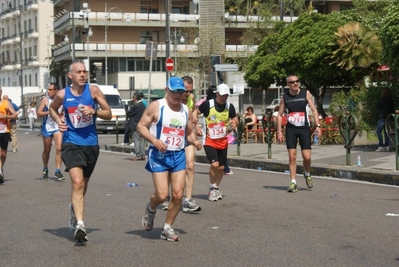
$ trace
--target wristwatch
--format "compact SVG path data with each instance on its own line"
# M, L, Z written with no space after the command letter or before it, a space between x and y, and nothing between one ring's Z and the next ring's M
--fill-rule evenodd
M315 126L320 128L322 126L319 124L315 124L317 125Z
M98 109L94 109L94 114L92 114L97 116L98 114Z

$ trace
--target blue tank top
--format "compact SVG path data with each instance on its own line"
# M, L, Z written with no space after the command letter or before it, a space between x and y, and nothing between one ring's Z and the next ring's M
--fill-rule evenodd
M79 103L90 107L91 108L95 109L96 103L93 99L90 90L89 84L85 84L82 94L79 96L75 96L71 93L71 89L69 86L65 88L65 95L63 103L64 111L65 121L69 129L63 134L63 143L67 142L82 146L89 146L98 145L98 138L96 128L96 116L90 115L83 115L79 110Z

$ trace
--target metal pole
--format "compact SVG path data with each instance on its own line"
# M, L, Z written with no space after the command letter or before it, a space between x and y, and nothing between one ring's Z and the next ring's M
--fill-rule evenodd
M152 66L153 50L153 44L154 44L151 40L151 46L150 59L149 76L148 91L147 102L149 105L150 101L151 87L151 82Z
M283 9L284 7L283 0L280 0L280 21L283 21Z
M90 55L89 48L90 50L89 45L89 39L90 35L89 33L91 29L89 28L91 27L88 27L87 38L87 52L88 68L87 70L88 74L88 83L92 82L90 80Z
M72 32L73 37L72 35L73 42L72 51L73 49L72 54L72 62L76 61L75 60L75 41L76 31L74 21L74 10L72 13L72 22L73 34Z
M109 14L107 12L107 3L105 3L106 20L105 31L105 85L108 85L108 65L107 60L108 54L108 50L107 45L108 47L107 40L107 35L108 23L109 17L108 19Z
M166 59L170 57L170 26L169 7L169 0L165 0L165 22L166 28L165 36L166 52L165 50ZM169 77L169 73L166 69L166 67L165 66L166 76L166 81L167 81Z
M22 11L20 8L20 19L19 23L20 41L20 64L20 77L21 95L21 106L24 112L22 115L23 118L25 118L26 109L24 106L24 90L23 67L23 41L22 24Z

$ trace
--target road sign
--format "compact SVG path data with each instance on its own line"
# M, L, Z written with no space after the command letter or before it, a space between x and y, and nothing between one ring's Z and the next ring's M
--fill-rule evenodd
M214 66L216 71L238 71L238 64L215 64Z
M174 70L174 63L173 59L169 57L170 58L167 58L165 62L165 66L167 71L170 72Z

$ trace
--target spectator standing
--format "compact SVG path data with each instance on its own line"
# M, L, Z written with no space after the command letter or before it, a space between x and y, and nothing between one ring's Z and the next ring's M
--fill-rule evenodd
M48 181L49 178L48 173L48 163L52 145L53 140L55 145L56 151L55 159L56 167L55 172L55 176L58 181L65 181L64 175L63 175L60 170L62 162L61 156L62 134L59 130L57 123L49 115L49 108L55 96L59 90L59 86L55 83L51 83L48 88L46 96L43 97L37 111L38 117L41 118L42 123L41 126L41 134L43 141L43 146L44 148L42 154L43 169L42 176L42 181ZM63 115L63 110L62 105L58 110L58 114L61 118Z
M17 120L15 119L11 119L9 120L10 124L10 133L12 148L12 152L15 153L16 153L18 148L17 131ZM14 103L13 103L11 99L9 99L7 95L3 95L3 100L8 100L11 104L15 111L18 117L21 112L21 111L18 106Z
M130 143L130 137L131 133L130 126L129 127L131 118L129 118L127 112L126 113L126 120L124 134L124 139L122 144L120 145L124 146L128 146ZM133 98L132 98L128 106L130 111L133 102Z
M135 157L130 160L134 161L138 161L145 160L145 141L141 134L137 130L137 126L146 108L142 100L143 98L143 92L135 92L133 96L133 105L126 114L129 119L129 127L132 133L133 140L136 157Z
M3 170L7 155L8 144L10 140L10 124L9 120L12 119L16 120L17 119L17 115L13 107L9 101L4 99L0 101L0 184L4 183L4 172ZM0 86L0 99L2 99L1 97L2 93L2 89Z
M378 117L379 117L377 126L376 131L379 143L379 146L376 151L379 152L389 152L389 138L388 134L385 129L385 125L386 117L394 112L394 102L389 88L384 88L382 91L382 95L378 102L377 101L376 107L378 111ZM382 135L382 134L382 130L384 133L384 139Z
M33 131L34 129L34 123L37 118L36 107L36 103L34 102L33 101L30 105L30 107L28 111L28 115L30 131Z
M204 149L211 166L210 165L209 175L210 183L208 195L208 201L214 201L221 200L223 196L219 189L220 184L224 173L224 166L227 159L228 145L227 131L230 126L232 130L236 129L238 122L234 105L228 102L227 99L230 93L229 85L223 84L217 85L216 98L205 101L193 112L193 119L194 123L198 123L198 115L203 114L205 119L206 133Z
M71 203L69 206L70 214L69 227L74 233L74 239L80 243L88 241L86 230L84 223L84 214L85 202L84 198L88 188L88 184L95 167L99 154L98 136L96 126L96 121L97 117L107 120L112 119L112 112L103 94L98 86L86 83L88 73L83 63L79 61L75 61L69 66L68 73L68 77L72 80L72 84L64 89L59 91L56 95L50 106L50 115L54 121L58 124L59 129L63 134L63 140L61 150L61 156L71 179ZM64 116L60 118L58 109L63 105L64 111ZM98 104L101 109L96 109Z
M181 103L181 98L185 91L184 81L178 77L171 77L168 80L165 90L167 94L165 98L152 102L145 111L137 127L138 132L150 143L146 168L152 175L155 192L151 195L150 202L146 207L145 214L142 219L142 225L148 231L152 230L157 206L167 199L169 188L169 176L171 181L172 197L168 209L164 226L162 229L160 238L164 240L173 241L178 241L179 237L174 232L172 225L181 207L185 181L186 156L184 151L186 140L197 148L197 150L201 149L201 144L198 140L193 130L192 115L191 111L186 106Z

